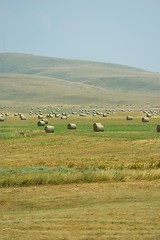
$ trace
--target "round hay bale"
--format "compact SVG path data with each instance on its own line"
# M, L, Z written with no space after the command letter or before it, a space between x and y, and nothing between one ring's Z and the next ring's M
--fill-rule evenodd
M94 132L103 132L104 130L104 126L100 123L95 123L94 122L93 127Z
M43 115L38 115L38 119L43 119Z
M48 119L43 119L41 120L45 122L45 124L48 124Z
M158 127L156 128L157 132L160 132L160 124L156 126Z
M47 114L46 117L49 118L53 118L55 116L52 114Z
M23 115L21 115L20 118L22 120L26 120L26 117Z
M37 125L40 126L45 126L45 121L41 120L37 122Z
M61 116L61 119L67 119L67 116Z
M149 118L146 117L142 117L142 122L149 122Z
M107 117L107 113L103 113L103 117Z
M132 116L128 116L127 115L126 120L133 120L133 117Z
M67 125L67 129L76 129L76 124L72 123L70 123Z
M62 116L68 116L69 114L64 112L63 111Z
M29 114L30 116L34 114L33 111L30 111Z
M151 115L152 114L148 113L147 112L146 117L151 117Z
M0 119L1 123L2 122L4 121L4 117L1 116Z
M84 113L80 113L79 116L85 117L87 115Z
M45 132L48 133L54 133L54 126L46 126L45 128Z
M55 118L58 118L62 115L59 114L55 114Z

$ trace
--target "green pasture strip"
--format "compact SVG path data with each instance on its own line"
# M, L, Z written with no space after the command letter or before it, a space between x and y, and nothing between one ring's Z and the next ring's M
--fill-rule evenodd
M63 166L54 167L38 166L30 166L26 167L12 168L0 168L0 174L18 174L16 173L22 174L26 173L43 172L55 171L60 172L71 172L76 171L76 169L70 168Z
M140 113L134 116L133 120L127 121L126 119L127 113L121 113L113 115L112 114L107 117L98 116L92 117L94 116L79 117L81 116L69 116L69 118L63 120L59 118L48 118L48 125L52 125L55 127L55 131L53 135L62 136L87 136L99 138L106 138L129 139L160 139L160 133L156 133L156 127L160 122L159 117L151 117L149 122L143 124L141 121ZM43 126L37 126L38 121L37 116L27 116L27 120L21 120L16 117L8 117L5 122L0 122L0 140L7 140L12 139L10 140L18 139L27 138L31 140L31 137L37 139L41 136L46 138L46 134ZM101 122L104 126L104 132L99 132L97 133L93 131L93 122ZM78 128L75 130L68 130L67 127L68 123L75 123Z
M97 133L93 132L93 124L91 123L85 122L87 123L81 123L77 124L77 129L75 130L68 130L67 127L67 123L69 122L53 122L50 124L55 126L55 130L54 134L59 135L79 135L81 136L86 135L96 137L122 138L126 138L128 139L133 138L135 139L160 138L160 134L156 132L156 124L146 123L139 123L141 124L134 123L126 124L128 123L123 124L119 123L116 122L115 124L111 123L104 122L104 132L101 132ZM32 124L33 125L25 125L19 126L21 125L14 126L0 125L0 139L19 138L24 136L25 137L37 136L41 135L45 135L44 126L40 127L36 125Z
M15 139L23 137L27 137L27 136L29 137L37 135L39 135L41 131L37 131L37 128L34 126L29 128L26 126L16 126L12 127L8 127L0 128L0 139L4 139L2 140L9 139Z
M48 167L27 167L29 168L9 169L0 169L0 187L24 186L40 185L53 184L59 184L82 183L98 182L107 181L125 181L146 180L150 181L160 179L160 169L152 169L140 170L125 169L121 170L115 169L106 170L97 168L96 167L76 169L72 168L62 167L46 168Z

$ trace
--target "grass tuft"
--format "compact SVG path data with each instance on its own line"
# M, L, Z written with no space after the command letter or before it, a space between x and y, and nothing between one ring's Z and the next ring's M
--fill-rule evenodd
M107 181L111 182L120 181L125 181L146 180L150 181L160 179L160 169L137 170L127 169L119 170L115 169L105 170L97 168L95 169L91 168L85 169L78 169L62 167L51 168L41 167L37 168L33 167L33 168L29 167L27 173L27 169L7 170L1 169L0 187L23 186L43 185L52 184L56 184L56 185L60 184L83 183L100 182Z

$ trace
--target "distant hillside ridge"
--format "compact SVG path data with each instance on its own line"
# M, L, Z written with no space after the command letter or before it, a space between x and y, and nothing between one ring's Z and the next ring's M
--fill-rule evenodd
M42 69L60 67L68 67L73 65L73 67L84 66L89 66L87 65L94 66L99 66L108 67L108 70L113 69L116 71L120 70L127 71L131 71L131 69L134 71L144 71L144 70L133 67L117 64L98 62L92 61L67 59L51 57L42 56L38 56L29 54L17 53L0 53L0 72L9 73L13 72L20 73L26 73L26 68L33 69L37 69L37 73L38 73L38 69Z
M37 56L28 54L14 53L0 53L0 87L1 91L0 102L7 102L11 101L16 102L20 101L41 103L46 102L46 103L54 101L56 103L60 103L64 102L67 104L75 103L76 104L106 104L111 101L117 103L124 102L135 102L140 104L140 102L150 101L156 103L160 95L160 74L132 67L116 64L77 60L65 59L50 57Z

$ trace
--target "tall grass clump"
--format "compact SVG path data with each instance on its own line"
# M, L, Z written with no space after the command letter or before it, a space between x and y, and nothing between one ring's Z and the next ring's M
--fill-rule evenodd
M13 171L9 171L4 169L0 171L0 187L23 186L43 185L52 184L59 184L82 183L98 182L107 181L112 182L123 181L147 180L150 181L160 179L160 169L135 170L131 169L125 169L121 170L115 169L101 169L92 167L87 169L86 168L78 169L64 167L46 168L35 168L29 167L28 172L24 169L19 169Z

